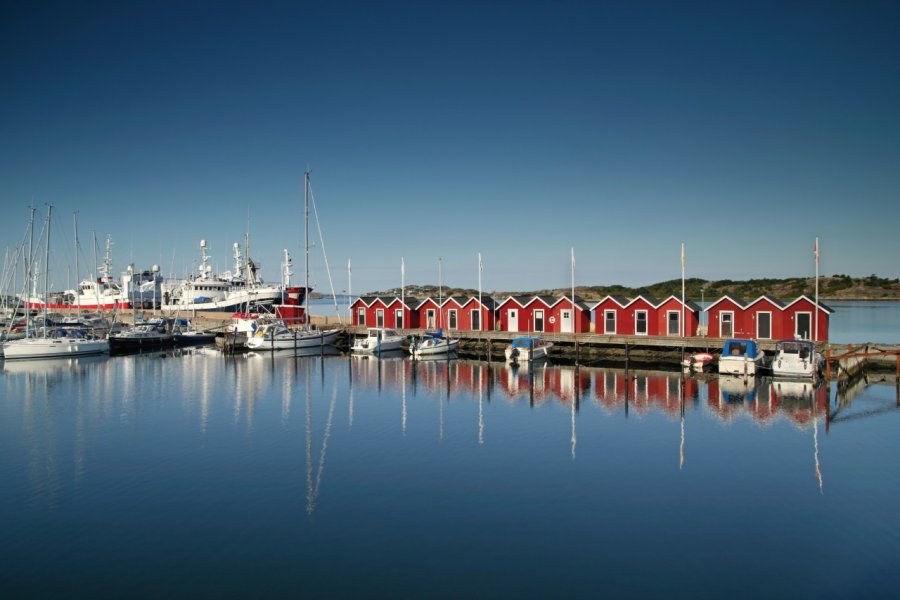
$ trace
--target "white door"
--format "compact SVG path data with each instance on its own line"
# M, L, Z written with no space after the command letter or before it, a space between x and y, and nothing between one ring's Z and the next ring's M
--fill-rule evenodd
M426 309L426 329L435 329L436 327L435 322L436 324L436 313L434 309Z
M513 332L518 332L518 309L510 309L508 312L508 331Z
M560 331L566 333L574 333L574 328L572 315L572 311L567 309L560 310Z

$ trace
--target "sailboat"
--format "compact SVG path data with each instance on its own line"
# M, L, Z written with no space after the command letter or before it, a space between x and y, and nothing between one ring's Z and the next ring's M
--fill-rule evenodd
M305 286L303 290L304 307L300 316L300 320L303 324L302 328L290 328L282 319L267 323L257 329L253 335L247 339L247 348L251 350L260 350L305 349L335 344L340 334L340 329L320 330L312 328L309 323L308 295L309 285L309 171L304 173L304 232L305 254ZM285 279L289 272L290 260L286 254L284 268ZM292 289L287 284L286 289Z
M109 351L109 345L107 339L100 339L91 335L80 329L62 328L53 328L49 326L46 303L43 308L43 326L40 337L33 337L29 336L22 339L7 341L3 346L3 353L6 360L19 359L49 358L68 357L81 355L100 354ZM49 288L49 256L50 248L49 237L52 212L52 204L48 208L46 223L47 236L45 253L44 292L46 298Z

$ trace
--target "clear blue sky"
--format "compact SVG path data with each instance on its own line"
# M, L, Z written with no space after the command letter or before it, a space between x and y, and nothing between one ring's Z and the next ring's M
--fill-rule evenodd
M140 270L158 262L165 273L183 274L196 259L199 239L206 239L220 270L230 265L230 246L250 228L252 252L269 280L278 280L282 247L293 251L297 281L302 279L302 173L308 165L337 290L347 289L347 259L353 262L354 293L400 285L400 260L405 257L407 283L436 283L440 256L446 285L477 287L477 252L484 254L484 290L525 290L569 285L570 247L576 248L578 284L646 284L681 276L679 248L685 242L688 276L713 279L812 275L814 236L821 237L823 274L900 276L900 2L421 2L23 2L6 5L0 25L0 196L3 208L0 239L13 250L22 240L30 203L55 205L53 287L64 288L66 264L73 270L71 213L76 209L84 255L91 263L90 234L113 235L115 270L133 261ZM312 250L312 282L319 291L328 288L318 247Z

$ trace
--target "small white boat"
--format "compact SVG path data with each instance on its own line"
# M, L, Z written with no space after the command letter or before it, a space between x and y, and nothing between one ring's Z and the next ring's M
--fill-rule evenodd
M428 356L448 356L457 351L459 340L446 338L442 334L442 329L435 332L427 332L420 338L415 339L410 346L409 350L411 355L417 358Z
M403 343L405 338L393 329L381 328L369 328L365 337L356 340L351 347L351 351L355 353L366 354L373 354L396 350L402 350Z
M804 340L785 340L776 342L776 354L771 364L773 376L781 377L815 378L821 370L823 362L822 356L816 350L813 342Z
M507 362L516 363L525 363L546 358L553 343L544 341L542 338L536 337L523 336L514 338L510 344L505 348L505 355Z
M682 362L682 366L686 369L696 372L701 372L711 367L715 359L713 354L706 352L698 352L685 357Z
M718 361L718 372L722 374L743 375L747 376L754 375L763 366L765 356L755 340L745 339L730 339L725 342L722 353Z
M339 330L326 330L289 328L283 322L278 321L265 324L254 333L247 341L247 348L251 350L269 350L302 349L319 347L334 344L339 336Z

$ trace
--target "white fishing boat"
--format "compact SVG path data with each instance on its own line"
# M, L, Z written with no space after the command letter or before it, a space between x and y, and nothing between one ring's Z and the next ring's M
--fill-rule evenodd
M128 309L134 307L149 307L157 305L161 298L162 277L159 273L159 267L154 264L151 270L135 271L133 265L129 265L117 281L112 275L111 240L108 236L103 261L97 269L97 276L93 278L86 278L79 282L77 288L59 292L42 294L38 292L36 281L31 293L22 297L27 308L39 310L46 308L54 310L101 310Z
M197 275L185 280L166 281L162 286L162 311L210 311L227 312L266 307L282 301L283 291L280 285L265 284L259 272L260 266L247 256L245 261L238 243L233 244L234 270L218 274L213 273L206 240L200 240L201 260Z
M414 339L410 345L409 350L410 354L417 358L429 356L449 356L457 351L459 343L459 339L451 339L443 337L442 330L439 329L435 332L426 332L420 337Z
M521 336L513 339L504 351L507 362L514 363L525 363L542 359L547 358L550 349L553 345L553 342L548 342L539 337L529 336Z
M774 376L781 377L814 378L822 371L823 358L816 350L813 342L805 340L783 340L776 343L776 353L770 365Z
M384 352L402 350L405 337L393 329L383 328L371 328L367 330L367 335L356 340L351 347L352 352L360 354L376 354Z
M763 367L765 355L755 340L745 339L729 339L724 344L722 353L718 361L718 373L723 374L742 375L749 376L754 375Z

